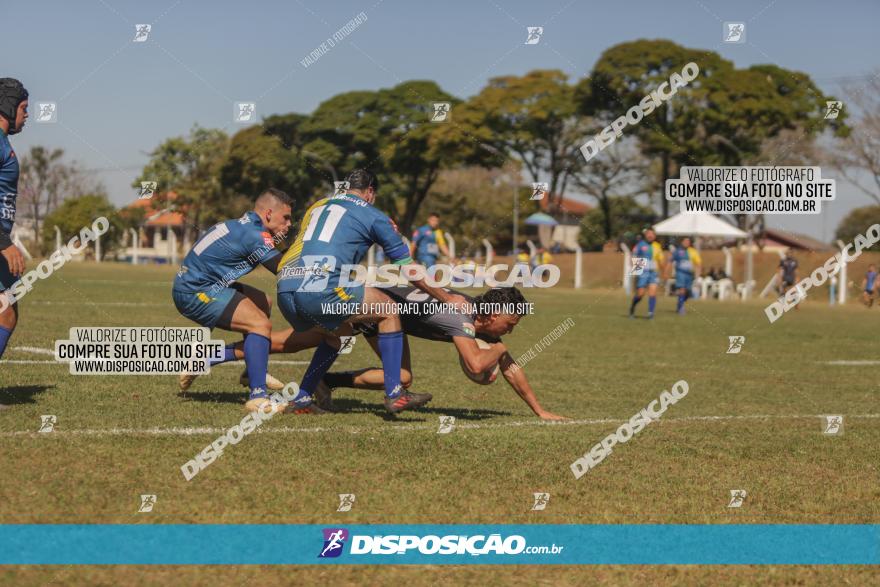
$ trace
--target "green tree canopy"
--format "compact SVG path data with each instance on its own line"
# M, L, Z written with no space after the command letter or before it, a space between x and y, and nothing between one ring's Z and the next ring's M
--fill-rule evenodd
M507 156L518 160L533 182L546 180L549 186L551 208L558 208L573 173L584 163L579 148L591 122L578 111L574 87L568 83L568 77L560 70L535 70L523 76L505 76L493 78L481 92L462 106L456 113L459 122L452 130L458 130L459 142L464 143L467 155L472 162L480 155L484 164L500 165ZM496 157L490 158L485 154L487 150Z
M42 237L44 251L51 251L55 249L55 242L56 236L54 227L58 227L61 233L62 243L66 244L72 237L78 235L83 228L90 227L96 219L102 216L106 217L110 223L110 228L101 238L102 252L104 256L115 248L121 237L126 226L124 220L117 215L115 208L104 194L90 194L64 200L59 207L46 216Z
M153 197L156 205L173 207L183 214L187 221L186 231L201 229L229 216L238 214L241 210L231 211L232 195L221 183L221 168L226 158L229 146L229 137L221 130L203 128L195 125L188 135L167 139L150 154L150 160L132 186L140 189L142 181L156 181L158 191ZM173 201L168 198L171 191L177 196Z
M651 207L641 204L632 196L623 196L609 199L610 215L606 215L601 208L592 209L583 217L579 241L585 251L597 251L601 250L606 241L606 218L610 218L611 224L611 233L620 241L628 243L634 241L645 226L653 224L656 219L656 214Z
M787 70L774 65L758 65L745 69L738 69L715 52L686 48L667 40L638 40L617 45L606 50L595 65L591 75L578 85L577 98L581 113L610 121L624 114L674 73L680 73L686 64L693 62L699 66L699 75L634 127L627 128L622 132L638 136L643 154L661 159L660 176L655 183L655 191L661 195L667 178L676 176L682 165L743 165L752 162L760 152L764 141L786 129L800 129L808 139L830 126L837 132L845 132L842 117L830 124L824 121L826 102L832 98L823 94L806 74ZM668 202L661 197L664 218L668 215Z
M835 238L847 243L851 243L857 235L865 233L867 229L875 224L880 224L880 205L872 205L853 209L841 220L836 230ZM867 250L880 251L880 243L877 243Z

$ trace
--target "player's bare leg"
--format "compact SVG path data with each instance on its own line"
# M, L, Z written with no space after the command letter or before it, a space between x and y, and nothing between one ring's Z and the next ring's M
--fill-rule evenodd
M17 324L19 312L19 308L17 303L12 303L1 312L0 313L0 328L5 329L5 343L11 337ZM1 358L5 349L5 345L0 346L0 356ZM4 295L5 292L0 292L0 295Z

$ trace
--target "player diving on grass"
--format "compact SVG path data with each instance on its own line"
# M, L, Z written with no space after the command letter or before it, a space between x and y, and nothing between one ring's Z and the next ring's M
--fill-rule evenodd
M681 246L677 248L672 254L671 261L675 271L675 286L678 296L678 300L677 311L679 315L685 315L685 303L690 296L693 285L694 276L699 275L702 263L701 258L697 250L692 247L692 242L690 237L684 237L681 241Z
M390 218L372 206L378 187L376 176L361 168L348 175L348 193L322 199L310 207L305 216L295 243L282 258L278 275L278 306L295 331L317 330L327 335L339 336L350 335L354 323L377 323L377 344L383 364L386 409L393 413L418 407L430 401L431 394L417 394L404 389L400 382L404 337L396 307L381 289L356 283L350 286L349 275L342 275L344 267L359 263L373 244L379 244L390 261L405 270L421 267L413 265L408 248ZM300 385L300 390L286 411L298 414L319 414L323 412L313 399L316 388L339 354L339 339L327 337L317 347ZM430 286L422 279L414 280L415 286L440 301L463 307L467 303L461 296Z
M274 246L286 235L291 223L291 209L293 202L289 194L270 187L257 198L253 209L241 217L216 224L199 239L185 257L174 281L172 295L176 307L182 315L202 326L244 333L243 343L226 345L222 358L210 360L212 365L244 358L246 369L241 381L251 389L245 408L250 411L284 408L272 404L267 391L267 379L273 382L272 389L282 389L281 382L267 375L268 357L271 347L282 348L287 341L278 336L273 341L270 321L271 299L261 290L234 281L248 274L259 264L276 274L281 256ZM180 374L180 390L187 390L196 376L188 374Z
M649 298L648 303L648 318L653 319L656 306L656 293L659 280L659 275L663 273L664 265L662 248L656 241L656 234L652 228L648 228L643 231L643 236L633 248L633 264L637 263L636 259L645 259L637 262L643 264L643 272L637 276L636 293L633 297L629 313L630 318L635 317L635 309L647 290Z
M5 296L25 270L25 261L21 252L11 239L11 235L16 213L16 204L20 169L17 157L9 141L8 137L21 131L27 121L28 92L18 80L10 78L1 78L0 83L0 296ZM1 358L18 321L19 309L14 299L0 299L0 356Z
M395 302L413 309L400 315L404 333L415 337L454 344L463 363L471 373L483 373L498 364L504 377L517 394L540 419L553 421L566 419L544 409L540 404L522 368L517 365L499 337L512 333L526 311L527 303L520 291L513 287L499 287L491 289L474 298L465 296L473 313L457 313L436 305L428 295L411 286L396 286L382 289ZM335 388L382 389L384 384L384 370L376 368L366 368L354 371L328 373L324 376L320 396L329 399L331 390ZM401 384L407 389L413 380L409 343L405 335L404 339ZM362 332L377 355L381 357L375 325L357 325L356 330ZM476 340L489 343L489 348L481 349Z

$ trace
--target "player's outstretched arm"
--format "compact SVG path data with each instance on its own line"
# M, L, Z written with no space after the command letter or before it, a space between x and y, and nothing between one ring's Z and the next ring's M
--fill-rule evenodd
M485 350L480 349L474 339L467 336L453 336L453 342L468 369L473 372L478 373L484 372L495 365L506 352L505 346L501 343L492 344L491 347Z
M499 363L503 374L506 380L523 401L531 408L535 415L543 420L552 421L560 421L569 420L566 417L555 414L544 409L538 401L535 394L528 381L524 371L521 367L517 365L512 357L508 352L504 352L501 356Z

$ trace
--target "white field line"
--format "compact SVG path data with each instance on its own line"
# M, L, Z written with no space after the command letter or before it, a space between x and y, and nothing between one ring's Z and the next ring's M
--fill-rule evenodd
M136 435L159 436L181 436L214 435L226 433L229 428L207 427L193 427L181 428L166 428L134 429L128 428L55 430L50 433L41 433L30 430L0 432L0 437L8 437L31 435L51 437L52 435L91 436L123 436ZM417 424L390 425L386 427L313 427L307 428L285 427L258 429L254 433L263 434L292 434L329 432L354 434L384 432L437 430L439 423ZM572 420L565 422L544 422L536 419L526 421L506 422L491 424L467 423L455 423L455 429L486 429L524 427L547 427L610 424L620 424L629 421L620 419L590 419ZM684 422L755 420L779 420L820 419L825 417L821 415L761 415L695 416L663 419L661 423ZM880 414L863 414L855 415L843 414L848 419L879 419Z
M32 353L49 355L54 357L54 351L50 349L45 349L36 347L22 346L19 347L13 347L12 351L13 350Z
M876 365L880 364L880 360L837 360L835 361L827 361L824 363L830 365L843 366L861 366Z

